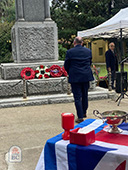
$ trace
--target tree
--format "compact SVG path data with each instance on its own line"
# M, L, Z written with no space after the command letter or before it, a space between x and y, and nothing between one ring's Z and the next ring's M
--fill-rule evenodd
M0 3L0 63L3 62L10 62L12 61L11 56L12 58L11 50L12 52L11 45L11 29L14 23L15 19L15 1L13 0L1 0Z
M91 1L85 0L80 0L76 1L70 0L57 0L59 1L53 0L52 2L51 15L53 20L57 23L58 27L58 31L59 39L62 39L64 44L66 43L64 42L68 42L69 46L67 47L70 48L70 44L71 44L73 40L72 38L73 36L71 35L76 35L78 30L88 29L102 23L102 22L107 21L105 20L109 18L109 6L110 0L89 0Z
M0 63L5 62L9 62L13 61L11 59L12 54L11 53L12 49L11 48L11 36L10 32L13 25L13 23L3 22L5 23L0 23Z
M79 31L87 29L92 28L104 22L110 18L117 13L120 9L128 6L128 0L52 0L51 15L53 20L57 23L58 27L58 34L59 38L65 47L70 48L70 46L72 43L74 36L71 35L77 35L77 31Z
M1 0L0 3L0 18L1 22L5 22L6 21L11 22L15 20L15 0Z
M112 14L113 15L117 13L120 9L128 7L128 0L113 0L113 6L111 10Z

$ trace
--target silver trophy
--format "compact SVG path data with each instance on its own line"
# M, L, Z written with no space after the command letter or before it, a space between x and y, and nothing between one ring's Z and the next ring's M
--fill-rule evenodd
M121 123L125 121L125 123L128 115L128 113L127 113L123 111L116 110L110 111L106 111L102 113L98 113L100 112L98 110L94 110L93 113L95 116L101 119L104 119L102 120L108 124L108 125L113 126L107 131L110 133L121 133L123 130L118 127L117 126L121 124Z

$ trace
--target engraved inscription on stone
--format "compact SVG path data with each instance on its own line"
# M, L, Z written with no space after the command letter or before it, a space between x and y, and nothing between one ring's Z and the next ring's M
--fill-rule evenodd
M30 27L32 28L19 28L19 37L20 43L19 41L20 53L20 57L21 61L35 61L46 60L50 60L54 59L54 54L55 56L54 49L54 32L53 27L36 28L32 27L34 28Z

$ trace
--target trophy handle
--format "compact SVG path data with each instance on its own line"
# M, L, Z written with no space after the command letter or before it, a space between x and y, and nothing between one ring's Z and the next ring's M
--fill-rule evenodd
M128 112L126 115L126 119L128 119Z
M101 113L100 114L98 110L94 110L93 113L95 116L101 119L103 119Z
M124 115L124 122L127 123L128 116L128 112L125 117Z

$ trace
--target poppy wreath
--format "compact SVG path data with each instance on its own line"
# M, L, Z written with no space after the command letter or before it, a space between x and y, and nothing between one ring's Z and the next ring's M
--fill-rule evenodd
M34 79L35 77L35 71L32 69L28 67L24 68L21 72L21 77L26 79L26 80L30 79Z
M66 70L65 69L63 65L62 70L63 74L66 78L67 76L68 75Z
M60 66L56 65L52 65L50 68L50 73L52 77L61 77L63 73L62 68Z
M37 67L35 71L35 75L38 79L42 79L49 78L50 74L50 68L49 70L47 66L39 65L41 66Z

